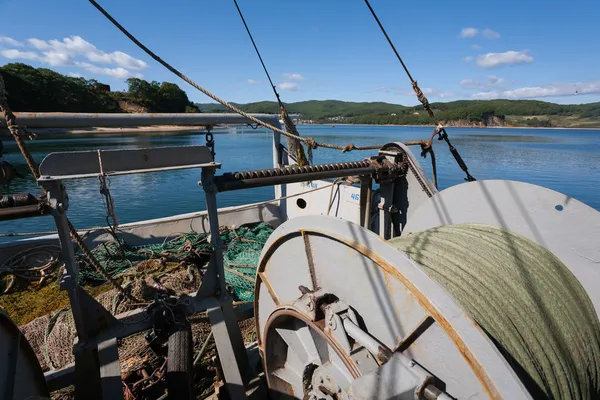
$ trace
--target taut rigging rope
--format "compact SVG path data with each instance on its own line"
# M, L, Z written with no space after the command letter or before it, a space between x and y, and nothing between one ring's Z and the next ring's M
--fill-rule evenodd
M368 0L364 0L366 4L388 42L411 82L413 89L415 92L419 101L420 101L432 120L437 126L432 137L437 134L439 140L444 140L447 144L451 153L460 167L466 175L466 180L470 182L476 180L468 171L468 169L464 161L454 146L450 142L444 127L439 123L429 104L428 100L419 87L417 83L413 78L386 31ZM427 152L423 152L423 156L425 156ZM431 139L429 143L431 144Z
M275 95L281 111L281 116L287 132L296 136L300 136L293 121L289 116L286 107L282 102L264 62L241 10L236 0L233 0L238 12L254 48ZM304 154L304 150L298 139L288 138L287 142L289 151L296 156L298 165L303 166L307 164L306 155ZM308 149L310 162L312 163L312 146L309 146Z
M209 97L216 101L230 110L243 116L254 123L287 137L299 140L314 149L318 147L341 150L345 152L353 150L379 150L384 145L358 146L351 144L344 146L335 145L327 143L318 142L311 138L305 138L287 132L268 123L262 121L257 118L222 99L199 85L176 69L153 52L128 31L94 0L88 1L99 11L116 27L133 42L151 57L181 79ZM428 145L427 140L406 142L405 145Z

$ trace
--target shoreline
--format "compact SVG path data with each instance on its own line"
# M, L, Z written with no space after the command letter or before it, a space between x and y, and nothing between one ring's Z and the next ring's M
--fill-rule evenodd
M524 127L516 126L464 126L444 125L444 128L456 128L479 129L544 129L567 130L600 130L600 127L593 128L585 127L540 127L522 126ZM321 126L375 126L398 127L425 127L433 129L436 125L421 125L399 124L343 124L345 123L333 124L326 123L318 124L307 124L299 123L295 125L304 126L316 125Z
M29 128L28 130L34 134L39 136L54 135L56 134L61 135L110 134L133 133L141 133L156 134L154 133L175 134L185 132L190 132L205 131L207 127L200 125L187 126L177 125L153 125L155 126L107 127L69 128ZM444 126L448 128L481 129L517 129L538 130L542 129L549 130L581 130L600 131L600 127L596 128L578 127L529 127L507 126ZM413 125L391 124L330 124L326 123L322 124L305 124L299 123L298 126L331 126L335 129L335 126L386 127L404 127L425 128L434 129L436 125ZM217 131L227 130L233 128L230 126L213 126L214 134L225 133ZM9 135L8 129L0 127L0 133Z

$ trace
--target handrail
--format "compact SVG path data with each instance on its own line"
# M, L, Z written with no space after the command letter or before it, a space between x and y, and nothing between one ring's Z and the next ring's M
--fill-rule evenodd
M87 127L113 127L136 126L167 125L206 125L229 124L252 124L250 120L238 114L228 113L53 113L19 112L16 115L20 125L30 128L64 128ZM275 126L279 126L279 116L271 114L252 114L255 118ZM1 126L6 126L5 121L0 117Z

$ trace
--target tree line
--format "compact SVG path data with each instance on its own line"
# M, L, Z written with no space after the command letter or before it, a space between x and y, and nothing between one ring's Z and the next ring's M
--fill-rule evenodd
M502 120L507 116L528 117L519 119L519 123L528 126L550 126L547 117L575 117L579 119L591 118L600 119L600 103L565 105L533 100L462 100L444 103L436 102L430 104L439 121L460 121L468 123L487 123L491 117ZM338 123L420 125L432 123L430 118L421 105L415 106L405 106L381 102L348 102L333 100L313 100L286 104L288 112L301 114L300 119L317 123ZM276 102L263 101L254 103L242 104L237 104L241 109L247 112L268 113L279 113L279 108ZM196 104L203 112L226 112L226 108L214 103Z
M174 83L154 81L150 82L137 78L130 78L126 80L128 87L127 91L110 91L110 87L94 79L66 76L46 68L37 68L21 63L11 63L0 67L0 73L3 77L10 107L15 111L46 112L85 112L100 113L123 112L122 101L131 102L141 105L150 112L182 113L187 112L199 112L198 108L189 100L186 93Z

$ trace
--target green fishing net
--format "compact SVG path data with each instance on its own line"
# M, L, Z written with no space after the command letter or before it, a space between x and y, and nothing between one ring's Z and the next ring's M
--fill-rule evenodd
M143 261L154 259L160 259L166 262L183 262L193 264L200 268L207 264L210 257L212 247L208 241L208 234L186 233L170 239L166 238L163 243L141 246L131 246L122 240L103 243L97 246L92 252L99 263L114 277ZM224 228L220 231L221 239L226 247L224 254L225 280L228 288L235 301L252 301L254 297L254 284L257 265L262 249L273 229L266 223L247 224L236 229ZM105 278L80 253L77 257L80 267L80 281L84 284L93 285L106 282Z

